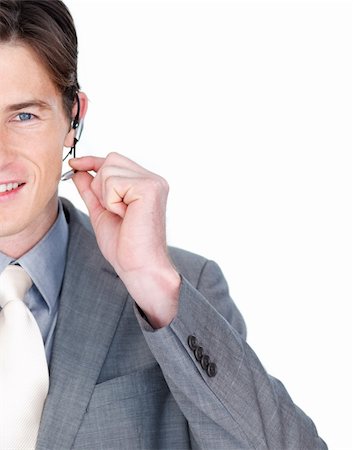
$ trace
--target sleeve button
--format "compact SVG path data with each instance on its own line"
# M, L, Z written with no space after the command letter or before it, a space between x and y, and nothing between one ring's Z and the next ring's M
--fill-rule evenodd
M188 338L188 344L191 350L194 351L195 351L198 346L197 340L195 336L191 335Z
M207 373L209 377L215 377L215 376L217 373L217 367L215 363L211 362L210 364L209 362L207 369Z
M209 356L205 354L205 355L202 356L201 361L201 366L203 370L207 370L210 360Z
M203 348L199 346L194 350L195 357L198 362L200 362L202 357L203 357Z

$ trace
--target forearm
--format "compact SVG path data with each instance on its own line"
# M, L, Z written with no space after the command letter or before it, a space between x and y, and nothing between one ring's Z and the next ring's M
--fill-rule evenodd
M211 271L216 270L211 267L209 272L202 275L207 278L206 285L201 279L197 290L184 279L181 285L178 314L169 326L154 332L141 317L138 317L147 342L161 367L167 382L180 407L188 420L193 438L202 447L212 448L212 436L221 436L226 448L265 448L283 450L289 448L313 449L326 448L324 442L318 437L314 424L293 402L281 383L267 374L257 357L242 337L236 313L229 323L205 298L200 291L213 296L215 303L224 304L224 299L219 298L221 292L226 293L218 275L215 290L212 295ZM209 357L209 362L216 365L216 374L208 372L196 358L194 345L190 347L189 335L196 337L196 347L202 347L202 352Z

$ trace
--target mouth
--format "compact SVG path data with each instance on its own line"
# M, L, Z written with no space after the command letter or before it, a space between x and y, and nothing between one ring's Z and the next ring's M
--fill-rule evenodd
M21 187L24 186L25 183L17 182L10 182L8 183L0 183L0 195L2 194L6 194L13 191L17 190Z

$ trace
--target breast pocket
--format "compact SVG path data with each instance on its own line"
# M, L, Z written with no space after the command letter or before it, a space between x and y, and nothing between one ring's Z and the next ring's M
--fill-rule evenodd
M163 445L168 442L168 437L180 420L183 428L187 425L169 390L158 364L150 367L96 385L74 445L74 449L92 449L99 450L120 449L129 450L167 448Z

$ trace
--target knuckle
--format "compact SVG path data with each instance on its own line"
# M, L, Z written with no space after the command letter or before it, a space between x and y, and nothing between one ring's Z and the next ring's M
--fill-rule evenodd
M148 184L151 189L158 191L164 191L168 190L169 187L167 181L163 178L157 175L152 176L154 177L150 177L146 179L146 183Z
M167 193L169 190L169 184L166 179L160 176L158 176L160 185L162 189L166 191Z
M106 161L108 162L115 161L119 155L117 154L119 153L113 152L109 152L106 157Z

